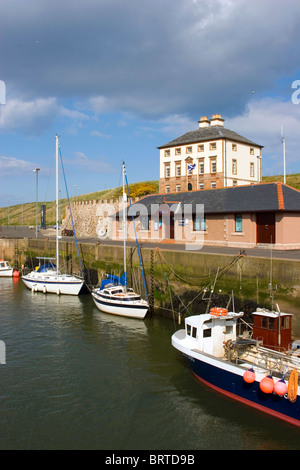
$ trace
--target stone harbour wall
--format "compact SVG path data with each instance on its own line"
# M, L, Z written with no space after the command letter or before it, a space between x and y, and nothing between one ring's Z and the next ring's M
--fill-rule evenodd
M96 200L72 202L71 205L71 210L77 237L96 237L100 238L104 236L110 237L112 232L113 217L110 217L120 209L120 203L118 199L111 199L107 200ZM66 208L65 218L63 219L61 229L65 229L72 230L72 222L69 207Z

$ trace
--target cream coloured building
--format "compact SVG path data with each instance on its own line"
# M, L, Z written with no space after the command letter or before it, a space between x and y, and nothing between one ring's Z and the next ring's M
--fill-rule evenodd
M224 127L224 119L216 113L210 120L205 117L201 117L198 129L187 133L166 144L159 147L159 190L161 194L206 189L216 189L226 187L260 183L262 178L261 161L261 152L263 147L236 133Z

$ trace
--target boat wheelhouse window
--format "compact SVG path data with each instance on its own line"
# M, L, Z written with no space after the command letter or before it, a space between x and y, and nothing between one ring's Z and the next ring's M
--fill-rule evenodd
M274 328L275 323L275 319L273 318L269 318L269 327L267 327L271 330L275 329Z
M290 328L290 317L286 316L288 317L282 317L281 320L281 327L282 329L286 329Z
M267 328L267 317L262 317L262 322L261 326L264 328Z
M232 334L233 332L233 325L226 325L225 328L225 332L226 336L228 334Z
M207 328L209 329L204 329L203 332L203 338L206 338L211 337L211 332L212 332L211 328Z
M195 338L197 337L197 328L193 327L192 330L192 337Z
M190 335L191 333L191 327L188 323L187 325L187 334Z
M5 264L4 263L0 263L0 267L3 268L5 267Z

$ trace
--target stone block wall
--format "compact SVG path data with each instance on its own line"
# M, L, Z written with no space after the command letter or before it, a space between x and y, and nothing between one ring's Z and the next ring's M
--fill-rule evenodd
M107 200L99 200L79 201L71 203L71 209L77 237L111 237L112 231L113 217L109 217L120 209L119 205L120 203L118 199L111 199ZM62 222L61 230L68 229L72 229L72 222L69 208L67 206L65 216Z

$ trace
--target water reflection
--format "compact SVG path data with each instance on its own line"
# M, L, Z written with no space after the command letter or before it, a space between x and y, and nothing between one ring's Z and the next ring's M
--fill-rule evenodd
M113 316L100 312L95 306L90 296L79 297L33 294L19 281L1 280L0 300L1 304L0 327L1 339L5 341L7 348L7 366L0 366L1 381L0 394L0 449L147 449L151 450L206 449L297 449L300 435L298 429L224 398L199 383L190 372L181 356L171 347L171 336L174 331L174 321L156 317L148 317L143 321Z

